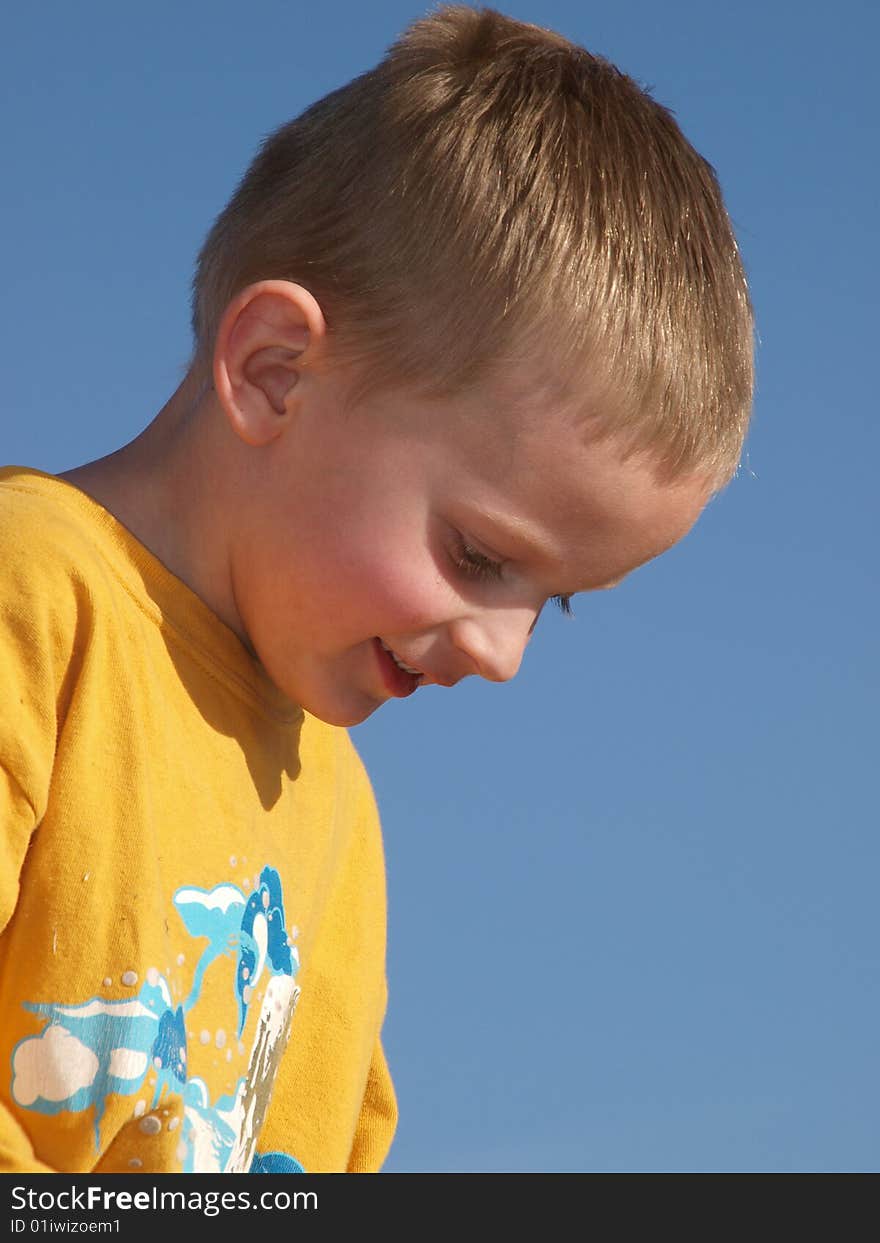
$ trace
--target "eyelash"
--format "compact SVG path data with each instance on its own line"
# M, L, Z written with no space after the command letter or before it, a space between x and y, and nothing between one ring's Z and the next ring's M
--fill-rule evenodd
M459 538L457 551L454 557L455 564L462 572L471 577L482 580L496 580L500 578L502 573L502 564L486 556L466 543L463 539Z
M457 553L453 558L457 567L468 576L484 581L500 579L502 572L502 564L486 556L466 543L463 539L459 538L459 545ZM570 597L565 595L556 595L551 598L553 603L566 617L574 616Z

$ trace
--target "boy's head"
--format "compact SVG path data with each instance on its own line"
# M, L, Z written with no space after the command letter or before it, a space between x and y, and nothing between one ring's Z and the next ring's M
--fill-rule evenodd
M206 584L203 594L253 649L276 684L316 716L341 725L360 721L390 696L407 694L422 682L453 683L473 672L497 681L512 676L545 601L611 585L682 537L738 462L748 417L752 380L752 323L745 279L714 173L687 143L670 116L616 69L555 35L486 11L455 7L414 24L377 68L324 99L268 139L201 250L194 292L195 357L191 381L208 386L236 434L222 442L224 477L235 489L224 513L223 591Z
M452 685L471 674L498 682L514 677L540 613L550 599L569 612L569 596L614 586L636 567L664 552L690 529L706 501L712 483L703 473L663 481L645 453L621 454L616 438L588 439L569 411L532 388L528 362L512 365L508 374L457 395L431 398L404 390L381 390L349 404L343 376L310 367L308 345L299 371L279 353L278 340L321 335L316 304L301 286L270 282L248 287L226 321L218 350L218 399L234 426L232 465L220 474L235 490L224 488L219 520L230 532L226 555L235 609L228 621L250 645L274 683L313 715L336 725L355 725L391 697L405 697L422 684Z
M738 251L713 170L687 142L670 114L612 65L550 32L514 21L493 11L450 6L410 26L377 67L326 97L268 138L202 248L194 285L196 367L208 379L217 329L230 298L254 281L282 278L302 284L320 304L328 329L329 357L338 365L354 363L361 391L390 384L451 396L527 357L530 377L587 417L597 431L650 451L670 478L701 469L725 483L737 466L750 408L752 381L752 317Z

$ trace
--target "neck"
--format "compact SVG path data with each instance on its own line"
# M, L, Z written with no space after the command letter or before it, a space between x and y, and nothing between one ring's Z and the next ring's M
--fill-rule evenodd
M65 472L59 475L99 502L211 608L247 644L235 604L230 580L227 521L235 509L224 483L235 476L229 469L232 449L229 428L212 394L190 372L156 417L134 440L107 456Z

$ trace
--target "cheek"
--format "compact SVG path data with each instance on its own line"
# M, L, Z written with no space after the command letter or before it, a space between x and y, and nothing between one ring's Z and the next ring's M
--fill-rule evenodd
M376 629L398 633L420 628L436 620L445 594L438 577L424 561L409 560L382 561L363 568L364 572L358 575L356 590L358 598L363 602L368 616L376 618Z
M330 574L327 589L339 609L363 619L372 633L399 633L420 628L435 622L448 604L449 586L440 573L435 560L424 541L410 538L349 542L334 559L335 572Z

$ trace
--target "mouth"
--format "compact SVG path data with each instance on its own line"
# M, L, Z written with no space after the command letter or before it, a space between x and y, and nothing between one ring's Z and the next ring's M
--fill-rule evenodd
M423 672L406 664L377 636L373 642L385 686L394 697L405 697L413 693L422 683L424 676Z

